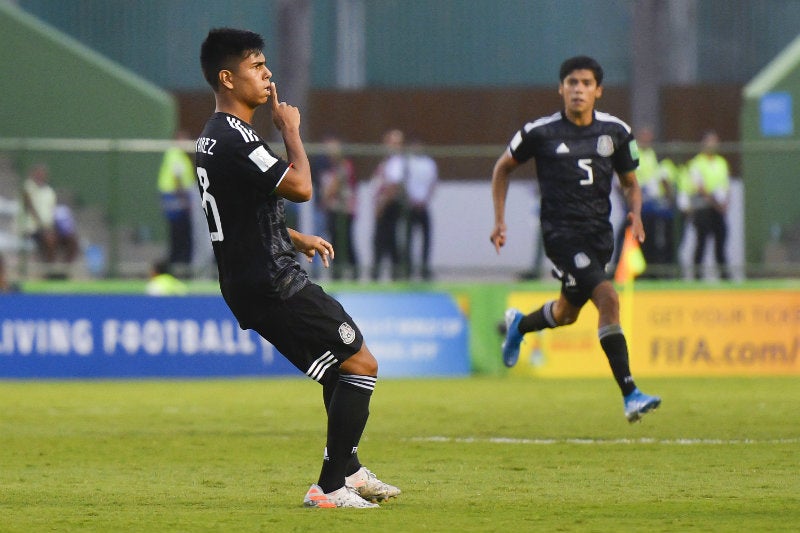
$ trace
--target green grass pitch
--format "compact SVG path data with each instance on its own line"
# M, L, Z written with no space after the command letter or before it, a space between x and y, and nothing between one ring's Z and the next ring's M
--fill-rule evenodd
M177 381L0 381L0 531L195 532L262 532L633 531L796 531L800 522L800 381L796 378L664 378L639 380L644 391L663 396L662 408L632 426L624 420L621 400L611 377L606 379L544 380L502 377L430 380L379 380L372 404L371 417L359 451L363 462L383 479L403 488L402 496L373 510L323 510L302 508L302 496L318 474L324 443L324 422L319 385L304 379Z

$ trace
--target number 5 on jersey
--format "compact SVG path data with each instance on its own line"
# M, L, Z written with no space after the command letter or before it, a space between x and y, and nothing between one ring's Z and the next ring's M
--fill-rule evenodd
M587 172L587 177L579 181L580 185L588 186L593 184L593 170L591 166L592 159L588 158L578 159L578 166L582 169Z
M221 221L215 198L208 191L210 184L206 169L197 166L197 174L199 183L202 189L202 206L205 212L210 232L211 241L223 241L224 237L221 225Z

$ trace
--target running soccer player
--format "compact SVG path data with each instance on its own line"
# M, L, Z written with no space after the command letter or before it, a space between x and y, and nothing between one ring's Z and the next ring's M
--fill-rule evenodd
M561 65L559 91L563 99L564 110L528 123L513 136L506 151L496 160L492 177L492 188L495 222L490 238L498 254L506 242L505 205L511 171L534 158L541 192L540 218L545 251L556 268L554 272L562 282L559 298L526 315L513 307L505 312L506 336L502 348L503 362L510 367L517 363L523 336L528 333L575 323L584 304L591 300L599 312L598 336L623 397L625 415L629 422L634 422L661 404L661 398L642 393L636 386L631 374L626 340L620 325L618 295L606 272L606 267L612 256L614 244L613 231L609 218L613 174L617 172L629 210L628 219L634 237L641 242L645 239L641 218L641 193L635 174L638 163L638 151L630 127L618 118L595 110L595 101L602 96L603 69L594 59L584 56L569 58Z
M300 134L300 111L295 107L280 101L263 53L264 42L261 36L248 31L224 28L211 30L202 45L200 59L204 76L215 93L216 108L196 144L196 171L218 269L222 295L243 329L253 329L277 348L296 367L322 385L324 405L327 413L327 440L322 468L317 483L311 486L304 498L304 506L327 508L345 507L366 508L379 506L374 503L400 494L399 488L382 482L359 462L357 448L368 418L370 401L377 379L378 363L367 347L358 326L337 301L312 282L295 258L300 251L311 261L317 255L326 268L334 257L333 245L318 236L303 234L285 226L284 201L306 202L312 194L310 167ZM282 135L289 163L276 155L250 126L255 110L271 98L272 121Z

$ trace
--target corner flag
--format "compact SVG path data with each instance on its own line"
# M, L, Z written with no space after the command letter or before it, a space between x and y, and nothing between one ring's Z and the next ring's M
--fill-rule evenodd
M644 272L646 268L646 262L642 252L638 241L634 238L630 227L627 227L614 278L617 283L622 284L632 281L637 276Z

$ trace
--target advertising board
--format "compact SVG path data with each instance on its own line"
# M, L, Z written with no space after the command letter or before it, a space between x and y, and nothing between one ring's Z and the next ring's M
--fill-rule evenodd
M95 377L130 378L152 377L273 376L302 375L272 345L250 330L242 330L220 296L161 297L108 295L8 295L0 299L0 378L72 378ZM368 344L379 362L381 377L469 374L469 361L466 320L448 294L374 294L337 294L364 333Z
M628 342L632 373L636 376L790 375L800 375L800 293L795 291L745 290L677 290L636 292L632 298L622 298L622 326ZM597 337L598 313L590 302L582 311L577 322L569 326L526 335L518 364L512 371L517 373L552 377L609 375L609 367ZM553 297L552 293L517 292L509 295L509 304L528 313Z

